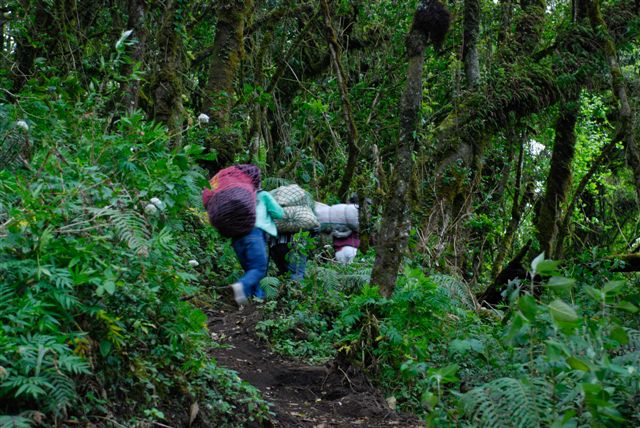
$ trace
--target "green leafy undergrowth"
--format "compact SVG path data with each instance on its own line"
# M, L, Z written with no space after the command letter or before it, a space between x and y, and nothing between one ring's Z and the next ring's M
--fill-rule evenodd
M163 408L181 408L175 417L185 421L190 406L199 402L200 416L219 426L268 417L268 408L253 388L241 382L236 375L216 366L205 353L211 344L204 313L193 306L192 297L205 294L198 284L203 280L216 281L216 268L231 269L223 257L212 259L207 251L222 255L229 250L215 243L216 236L189 207L199 205L199 191L206 181L192 159L201 149L188 145L171 148L165 128L145 120L139 113L114 119L101 119L91 100L80 102L35 89L20 102L19 107L0 103L0 134L15 133L14 122L27 114L29 129L25 135L32 149L28 165L15 163L0 171L0 411L0 425L57 424L67 420L119 421L126 424L128 419L171 420L172 416Z
M268 295L274 298L264 304L265 319L257 324L256 328L258 336L267 341L280 353L312 363L324 363L334 356L336 349L334 345L341 337L342 327L336 321L347 306L351 295L359 292L369 279L370 269L359 263L349 267L324 265L312 260L308 264L304 281L281 281L269 276L263 285Z
M265 305L267 318L257 325L258 332L280 352L315 363L326 361L340 353L352 362L367 371L387 393L395 396L404 408L414 410L422 408L422 403L432 402L445 392L445 385L457 381L456 374L458 367L447 362L447 345L473 318L474 314L451 298L453 279L442 276L434 279L426 277L419 268L406 268L394 295L388 299L380 296L377 289L368 286L370 270L365 267L372 260L366 260L365 265L357 264L345 267L336 265L311 266L302 284L292 283L285 285L277 299Z
M637 426L640 422L640 327L637 316L640 305L640 294L633 282L611 274L611 263L603 263L601 258L579 261L561 271L559 263L540 256L531 265L531 276L542 276L541 282L516 281L510 289L509 303L500 309L472 311L475 305L458 280L442 275L427 276L418 268L406 268L391 299L380 297L377 288L367 287L368 275L361 267L312 266L303 284L293 283L280 291L280 297L267 304L267 319L258 326L259 332L281 352L314 362L323 361L340 354L367 371L382 389L395 398L400 407L423 415L428 426L532 427ZM361 276L360 280L351 283L347 280Z

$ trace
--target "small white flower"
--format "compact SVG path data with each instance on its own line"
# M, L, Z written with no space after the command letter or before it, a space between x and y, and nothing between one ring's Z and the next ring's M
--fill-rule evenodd
M188 261L188 264L193 267L195 267L199 266L199 262L197 260L193 259L192 259Z
M157 212L158 211L155 205L150 203L146 205L144 210L147 215L155 215Z
M198 117L197 119L200 124L204 124L209 123L210 117L207 115L203 113L201 113Z
M26 121L22 120L18 120L16 123L16 126L25 130L25 131L29 131L29 126Z
M165 206L165 205L159 198L155 197L153 198L151 198L150 202L158 208L158 209L163 210Z
M636 368L632 366L628 366L627 369L628 373L630 374L634 374L636 372Z

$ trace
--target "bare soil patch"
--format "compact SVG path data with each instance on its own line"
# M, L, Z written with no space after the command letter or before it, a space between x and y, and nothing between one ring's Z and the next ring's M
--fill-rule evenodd
M421 421L413 415L403 414L392 411L380 391L373 387L364 375L356 369L340 367L336 364L325 366L309 366L297 361L286 359L272 352L255 334L255 325L261 320L261 312L253 307L239 311L221 311L210 313L209 328L215 340L225 346L211 350L211 355L216 359L219 365L235 370L239 376L259 389L266 400L273 404L271 410L275 415L270 425L276 427L312 427L316 428L337 427L423 427Z

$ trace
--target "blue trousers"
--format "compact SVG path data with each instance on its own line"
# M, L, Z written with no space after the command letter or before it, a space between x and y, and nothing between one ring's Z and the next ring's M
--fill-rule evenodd
M267 275L268 259L266 245L265 234L261 228L255 228L245 236L233 240L232 244L241 265L245 273L238 281L242 283L245 294L247 298L254 296L260 298L264 298L264 292L260 286L260 281Z

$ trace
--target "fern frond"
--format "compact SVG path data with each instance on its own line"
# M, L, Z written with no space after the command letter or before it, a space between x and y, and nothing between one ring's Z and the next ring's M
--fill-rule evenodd
M29 418L19 415L11 416L13 415L0 415L0 428L29 428L35 425L35 421Z
M91 373L89 364L83 359L75 355L66 353L59 356L57 363L59 367L65 369L66 372L76 374L76 375L83 374L89 374Z
M359 291L363 287L369 283L371 275L371 268L363 268L351 273L340 275L338 275L345 289L351 291Z
M127 243L129 248L139 253L145 253L148 249L148 242L151 235L144 217L135 211L131 210L120 210L107 207L108 208L96 209L92 210L97 217L107 216L113 225L117 235L120 240Z
M279 288L281 283L279 279L275 277L267 276L260 281L260 285L264 291L266 299L271 299L277 297Z
M158 233L154 235L151 244L152 248L156 248L162 251L171 253L175 252L177 246L173 238L172 232L169 228L165 227L158 232Z
M462 398L463 409L474 425L481 427L520 427L524 428L537 427L545 425L551 413L552 386L544 380L536 378L519 380L511 378L500 378L467 392Z
M6 281L0 281L0 310L6 309L12 306L13 299L15 296L15 287L10 287Z
M344 273L332 268L313 266L308 269L310 275L308 276L316 277L320 283L322 283L325 289L348 291L356 291L369 283L371 272L371 268L364 268L353 271L348 271Z
M53 387L49 393L49 400L47 400L47 412L52 412L58 415L64 412L73 402L77 397L74 382L69 377L56 373L51 375L51 379L50 381Z
M452 301L457 303L467 309L475 310L477 306L472 293L468 285L462 280L451 275L435 274L429 277L450 297Z

